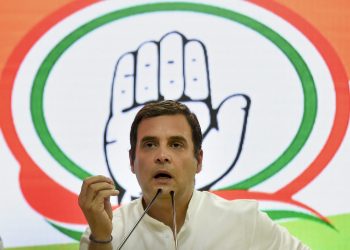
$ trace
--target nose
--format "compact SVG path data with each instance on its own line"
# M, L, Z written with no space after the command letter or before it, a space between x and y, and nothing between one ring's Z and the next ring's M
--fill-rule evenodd
M166 149L162 148L159 148L159 149L156 154L155 158L155 162L158 164L164 164L169 163L171 162L171 158L169 154Z

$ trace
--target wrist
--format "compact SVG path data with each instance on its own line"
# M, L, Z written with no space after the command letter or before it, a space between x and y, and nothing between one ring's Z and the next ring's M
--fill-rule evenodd
M90 233L89 239L91 242L99 244L106 244L111 243L113 239L112 235L109 236L109 239L102 239L96 238L91 234Z

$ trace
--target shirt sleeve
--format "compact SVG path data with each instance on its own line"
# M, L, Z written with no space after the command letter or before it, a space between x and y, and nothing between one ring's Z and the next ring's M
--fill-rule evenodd
M83 233L81 238L80 241L79 250L88 250L90 241L89 238L90 234L90 230L88 227L84 233Z
M255 219L255 225L253 229L251 245L251 250L256 250L260 249L271 250L312 250L303 244L296 238L289 233L287 229L277 224L270 219L267 214L262 212L257 209Z

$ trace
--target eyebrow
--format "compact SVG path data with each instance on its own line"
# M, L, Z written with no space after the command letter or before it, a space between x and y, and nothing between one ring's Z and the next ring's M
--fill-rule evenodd
M149 141L153 141L158 140L157 137L151 136L146 136L142 138L140 142L143 143L141 142Z
M143 143L141 142L152 141L158 141L158 138L154 136L146 136L142 138L140 142ZM175 141L177 140L178 141L186 142L187 144L187 141L185 137L181 136L172 136L168 139L170 140Z
M170 140L176 141L180 141L188 143L187 142L187 141L185 137L181 136L172 136L171 135Z

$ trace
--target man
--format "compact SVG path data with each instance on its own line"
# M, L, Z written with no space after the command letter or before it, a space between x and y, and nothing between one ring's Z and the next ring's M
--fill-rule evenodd
M309 249L292 236L284 229L275 224L263 213L259 212L257 202L244 200L228 201L208 192L194 191L195 175L201 171L203 158L201 129L196 116L184 105L174 101L163 101L145 105L137 114L131 127L130 138L131 148L129 152L131 171L135 174L142 191L142 197L129 203L112 212L111 204L109 200L110 196L117 196L118 192L109 178L101 176L95 176L84 180L79 198L79 204L89 224L89 228L82 237L79 249L117 249L122 243L124 238L135 224L160 189L161 192L145 216L123 246L123 249L272 249L293 249L298 250Z

